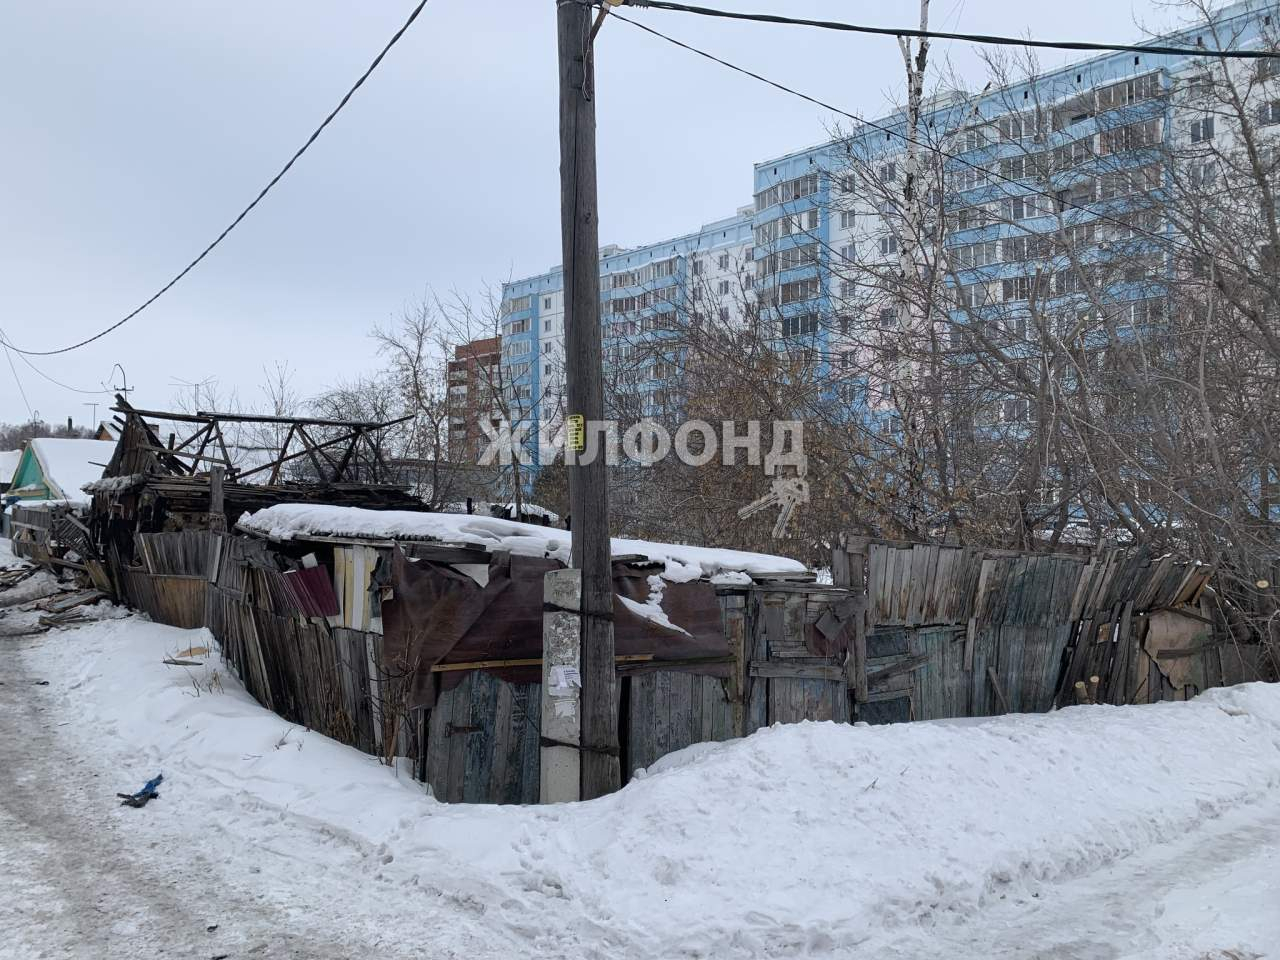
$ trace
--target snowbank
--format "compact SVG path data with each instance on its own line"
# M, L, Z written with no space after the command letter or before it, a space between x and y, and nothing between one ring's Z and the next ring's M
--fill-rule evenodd
M966 724L905 724L878 728L809 723L766 729L740 742L697 746L665 758L619 793L588 804L518 808L437 804L415 784L351 749L294 727L252 702L215 659L203 668L164 667L160 659L210 638L130 618L51 635L34 655L42 672L68 688L79 748L118 758L130 782L165 772L165 798L147 816L182 819L227 836L271 828L242 810L278 809L280 818L314 823L322 836L306 857L321 857L334 838L362 845L376 858L380 898L404 897L404 929L385 929L387 937L445 945L467 937L489 943L493 956L648 958L833 955L891 945L907 927L957 922L1007 896L1038 896L1045 883L1085 874L1129 854L1172 840L1234 808L1273 803L1280 780L1280 686L1256 684L1211 692L1192 702L1138 707L1078 707L1043 716L1013 716ZM442 928L411 906L452 909Z
M400 511L384 511L311 504L281 504L241 516L240 527L281 541L315 535L349 536L376 539L425 539L507 550L519 555L552 557L567 563L570 550L570 532L563 530L495 518L470 515ZM616 538L612 540L613 556L637 554L665 564L664 579L680 582L727 573L755 574L805 571L804 564L784 557L738 551Z
M17 567L24 567L30 565L28 561L15 555L12 550L12 541L4 537L0 537L0 570L4 570Z

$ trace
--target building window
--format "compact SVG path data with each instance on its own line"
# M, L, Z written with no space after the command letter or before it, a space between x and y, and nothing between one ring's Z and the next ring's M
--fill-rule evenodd
M1002 140L1010 141L1018 141L1031 136L1034 127L1032 123L1017 115L1011 115L1000 119L998 126Z
M1095 180L1090 178L1076 184L1070 188L1058 191L1056 195L1059 209L1074 209L1094 201L1096 192Z
M807 300L811 299L819 295L819 282L817 278L809 278L802 280L782 284L780 288L780 303L785 304Z
M1040 215L1039 204L1040 197L1036 195L1029 195L1010 199L1003 201L1003 213L1006 220L1017 221L1036 217Z
M1268 125L1280 123L1280 100L1273 100L1261 105L1259 115L1259 123L1263 125Z
M838 188L841 193L849 194L855 192L856 188L856 178L852 175L844 175L838 178Z
M843 229L849 229L854 227L855 223L855 213L851 210L841 211L840 218L840 224Z
M896 236L881 237L879 242L880 252L882 256L888 256L897 254L898 250L898 241Z
M819 189L819 178L817 174L812 174L772 186L756 194L755 201L756 210L761 211L772 205L802 198L817 193Z
M840 251L841 257L846 261L851 262L855 260L856 254L856 248L854 244L847 244L842 247Z
M881 182L886 183L894 182L897 177L897 170L896 161L880 165L878 173Z
M1215 118L1210 116L1196 120L1191 123L1191 142L1195 143L1206 142L1213 139L1214 135L1215 122Z
M986 306L990 301L990 287L985 283L976 283L959 286L959 299L962 306L967 307L979 307Z
M697 258L693 258L691 262L691 268L693 276L698 276L702 274L703 270L703 264L701 260Z
M992 240L973 244L964 245L953 248L953 257L957 269L969 269L991 265L999 262L999 241Z
M507 342L502 346L502 354L504 358L519 356L530 353L532 349L530 341L526 340Z
M999 162L999 169L1000 177L1005 180L1017 180L1022 179L1028 175L1028 166L1026 156L1018 156L1002 158Z
M968 127L962 132L960 139L962 152L979 149L988 145L991 141L991 128L986 125Z
M1100 88L1097 92L1097 110L1102 111L1157 97L1161 91L1158 74L1152 73L1141 77Z
M1264 81L1280 75L1280 58L1276 57L1268 57L1257 62L1257 80Z
M879 310L878 318L880 327L884 329L891 329L897 325L897 312L895 308L891 307L884 307Z
M719 258L718 263L719 269L723 271L729 269L730 263L730 258L728 254L722 254Z
M1001 414L1003 422L1010 423L1023 423L1029 421L1029 400L1025 398L1011 398L1003 401Z
M552 305L552 297L545 297L543 300L543 310L550 310Z
M782 318L782 337L792 337L811 334L817 332L818 322L817 315L813 312Z
M1161 121L1155 118L1133 123L1103 131L1099 138L1099 154L1106 155L1143 148L1156 144L1161 141Z
M721 322L728 322L730 318L730 311L728 307L721 307L719 310L719 318Z
M728 295L731 291L731 284L729 280L725 279L720 281L718 287L718 291L720 295Z

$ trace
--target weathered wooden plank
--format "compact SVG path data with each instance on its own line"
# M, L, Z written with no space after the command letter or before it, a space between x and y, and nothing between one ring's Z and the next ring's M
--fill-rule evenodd
M668 671L659 671L654 673L654 723L655 759L672 752L674 739L671 722L672 685L672 673Z
M541 684L527 684L518 686L513 692L513 708L517 715L524 717L520 756L519 773L517 781L519 798L517 802L526 804L538 802L539 796L541 749L540 744L541 716Z
M846 679L844 668L830 663L761 662L755 661L749 665L750 676L761 678L820 680L844 684Z
M495 752L498 686L501 682L490 673L480 672L472 676L470 704L471 727L461 737L463 744L463 801L473 803L497 803L499 798L490 791ZM460 735L455 727L455 736Z
M472 686L477 675L468 673L456 688L441 696L450 696L452 702L451 717L444 730L445 743L448 756L447 788L442 798L448 802L462 802L465 781L467 732L473 724L471 713L471 700Z

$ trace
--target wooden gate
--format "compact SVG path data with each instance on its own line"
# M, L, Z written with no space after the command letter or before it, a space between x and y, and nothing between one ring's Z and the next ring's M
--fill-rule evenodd
M833 587L829 592L813 584L771 584L752 589L748 604L748 632L749 650L746 673L747 732L775 723L792 723L804 720L848 722L850 718L849 686L851 663L845 657L821 656L814 654L816 624L831 599L846 593Z

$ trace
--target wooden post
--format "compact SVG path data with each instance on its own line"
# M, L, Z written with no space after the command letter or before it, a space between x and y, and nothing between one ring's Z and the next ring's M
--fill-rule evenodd
M210 521L210 528L216 532L221 532L225 530L225 515L224 492L225 467L217 464L210 469L210 503L209 507Z
M615 668L606 462L601 424L604 416L601 335L599 317L599 266L591 7L573 0L557 0L560 119L562 244L564 281L567 417L581 419L589 462L582 462L566 444L571 518L571 566L582 571L581 672L582 676L581 719L584 749L581 760L582 797L589 800L620 788L617 718L614 703Z
M1006 714L1011 712L1009 703L1000 685L999 676L995 668L990 665L987 670L987 674L1002 713Z
M575 801L581 798L581 719L580 604L582 588L581 572L575 569L551 570L544 577L543 653L541 694L540 803L550 803Z
M745 597L728 596L723 598L725 613L724 626L732 660L727 692L731 707L733 737L747 736L745 695L748 675L748 658L745 640Z

